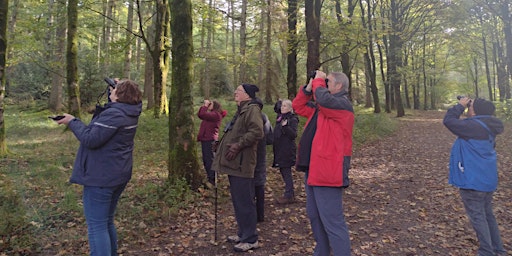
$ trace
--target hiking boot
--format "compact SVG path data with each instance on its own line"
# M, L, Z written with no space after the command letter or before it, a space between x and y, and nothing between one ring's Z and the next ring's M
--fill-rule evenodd
M233 247L234 251L239 252L247 252L247 251L259 248L259 245L257 240L256 242L252 243L242 243L242 242L237 244Z
M295 201L294 197L279 197L281 198L277 198L276 200L278 204L290 204L295 202Z
M231 243L239 243L240 241L240 237L237 235L232 235L227 237L227 241Z

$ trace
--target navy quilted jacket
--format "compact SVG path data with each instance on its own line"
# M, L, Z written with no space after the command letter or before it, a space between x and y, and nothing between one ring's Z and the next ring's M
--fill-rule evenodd
M138 119L142 110L142 102L136 105L114 102L109 102L105 110L91 120L90 125L85 125L81 120L77 119L72 120L68 125L80 143L71 177L70 182L88 186L108 187L115 186L126 183L131 179L133 160L132 154L134 146L134 139L138 123Z

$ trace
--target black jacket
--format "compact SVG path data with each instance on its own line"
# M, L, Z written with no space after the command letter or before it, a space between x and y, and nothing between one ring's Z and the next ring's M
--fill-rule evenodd
M274 156L273 167L291 167L295 165L296 159L296 144L295 140L297 136L298 118L294 113L288 112L289 113L278 115L278 116L274 130L274 142L273 144ZM282 122L287 119L287 124L283 127Z

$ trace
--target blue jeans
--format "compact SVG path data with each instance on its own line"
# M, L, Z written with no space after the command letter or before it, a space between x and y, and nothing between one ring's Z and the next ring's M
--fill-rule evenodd
M258 240L258 236L256 228L257 222L257 215L255 201L254 202L255 194L254 178L246 178L233 176L229 175L228 177L230 185L230 191L235 214L235 218L238 225L237 235L240 237L240 241L246 243L254 243Z
M306 208L315 240L317 244L314 250L314 256L329 256L332 249L333 256L347 256L351 255L351 248L348 228L346 224L343 211L342 200L343 189L340 187L327 187L311 186L307 185L307 175L305 175L305 188L307 196Z
M492 203L493 197L493 192L485 192L466 189L460 189L459 191L467 214L476 233L480 245L478 251L479 256L488 256L506 252L503 246L497 222L493 213Z
M102 187L84 186L83 193L83 202L84 212L88 228L88 236L91 256L112 256L117 255L117 235L114 223L114 216L117 204L120 196L126 187L126 183L113 187Z

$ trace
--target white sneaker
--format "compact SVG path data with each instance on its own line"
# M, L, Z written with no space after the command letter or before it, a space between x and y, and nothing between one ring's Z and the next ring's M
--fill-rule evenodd
M232 235L227 237L227 241L231 243L239 243L240 241L240 237L237 235Z
M259 245L257 240L255 243L239 243L237 244L233 247L234 251L239 252L246 252L250 250L259 248Z

